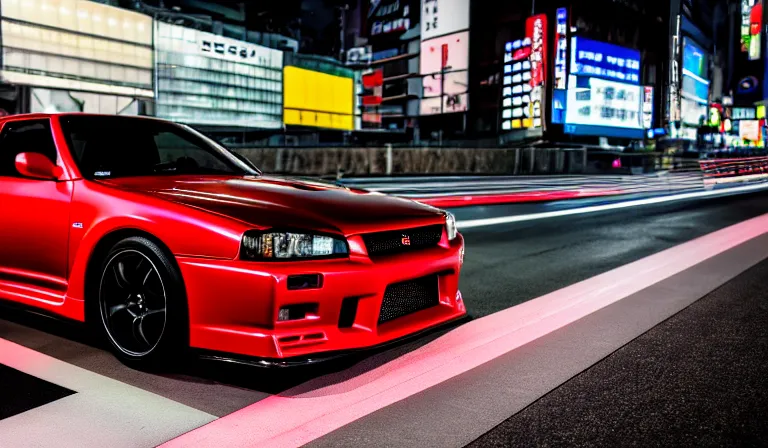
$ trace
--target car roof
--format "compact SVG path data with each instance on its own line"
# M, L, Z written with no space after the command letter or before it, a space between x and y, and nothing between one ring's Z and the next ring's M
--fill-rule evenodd
M121 115L103 114L99 114L76 112L59 112L57 113L33 113L9 115L8 116L0 117L0 124L12 120L18 120L47 119L56 116L60 117L69 116L79 116L102 117L118 117L130 119L143 119L161 121L168 121L157 118L148 116Z

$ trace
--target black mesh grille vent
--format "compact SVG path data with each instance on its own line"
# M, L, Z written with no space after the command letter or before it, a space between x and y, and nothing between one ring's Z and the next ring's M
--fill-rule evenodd
M390 285L386 288L378 322L380 324L435 306L439 304L438 277L435 275L418 279Z

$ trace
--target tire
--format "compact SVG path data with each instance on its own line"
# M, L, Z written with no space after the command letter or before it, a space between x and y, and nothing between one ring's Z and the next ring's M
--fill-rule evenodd
M116 356L126 364L146 367L164 365L186 353L189 346L189 332L187 302L182 277L175 264L162 248L147 238L130 236L114 245L100 264L98 274L92 277L96 282L93 287L91 314L94 322Z

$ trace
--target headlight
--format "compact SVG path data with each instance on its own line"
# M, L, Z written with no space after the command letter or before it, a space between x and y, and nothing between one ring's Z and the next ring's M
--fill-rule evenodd
M317 258L336 258L348 256L349 251L346 240L329 236L299 233L283 232L268 232L250 231L245 233L241 245L241 259L248 260L283 260Z
M458 233L455 217L452 213L448 212L444 212L445 214L446 225L447 235L449 240L453 240L457 237Z

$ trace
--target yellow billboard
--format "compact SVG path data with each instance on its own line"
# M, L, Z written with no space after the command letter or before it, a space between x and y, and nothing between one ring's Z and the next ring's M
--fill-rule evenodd
M296 125L344 130L354 130L354 82L352 78L337 76L292 66L285 66L284 71L284 121L286 125Z

